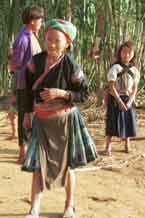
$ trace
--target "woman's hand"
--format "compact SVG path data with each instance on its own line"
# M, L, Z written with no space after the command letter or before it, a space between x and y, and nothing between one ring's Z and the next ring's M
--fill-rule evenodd
M23 123L23 127L27 130L31 129L32 126L31 125L32 121L31 123L31 117L30 113L25 113Z
M67 98L65 97L67 92L67 91L55 88L44 88L44 91L40 92L40 95L42 99L46 102L51 101L49 100L53 100L57 98Z

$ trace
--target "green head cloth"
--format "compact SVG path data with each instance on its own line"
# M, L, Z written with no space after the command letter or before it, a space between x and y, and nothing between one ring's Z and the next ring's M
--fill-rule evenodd
M68 39L69 37L69 40L73 41L75 39L76 35L76 28L71 22L59 19L54 19L46 21L46 28L49 28L59 30L65 34Z

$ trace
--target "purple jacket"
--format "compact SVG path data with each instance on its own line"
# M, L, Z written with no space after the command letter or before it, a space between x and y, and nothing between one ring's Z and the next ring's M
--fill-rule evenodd
M16 38L16 39L13 45L13 50L11 60L11 64L16 66L16 85L17 89L24 89L26 85L25 78L25 71L27 63L31 60L32 56L32 50L31 39L31 35L32 33L28 31L26 27L24 26L17 35Z

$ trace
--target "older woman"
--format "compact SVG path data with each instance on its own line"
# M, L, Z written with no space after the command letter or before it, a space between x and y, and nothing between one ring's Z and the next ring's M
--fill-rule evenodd
M47 22L45 36L46 46L47 50L33 57L32 63L29 65L26 73L27 77L27 94L24 123L25 128L30 129L31 127L31 123L30 114L33 112L32 132L26 157L22 169L24 170L33 172L32 195L31 209L27 218L38 218L41 195L44 187L50 188L57 185L66 187L66 192L65 211L63 217L70 218L75 218L74 203L75 175L73 169L79 166L85 165L89 162L95 160L97 157L95 146L87 130L78 108L75 106L74 102L83 102L86 98L88 94L86 81L83 72L78 64L66 53L76 35L76 28L72 23L62 20L54 19Z

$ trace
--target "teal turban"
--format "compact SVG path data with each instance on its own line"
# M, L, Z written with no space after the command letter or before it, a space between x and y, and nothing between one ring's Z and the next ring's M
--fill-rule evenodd
M75 39L76 35L76 28L71 22L59 19L54 19L46 21L46 28L50 28L54 29L59 30L62 32L72 41Z

